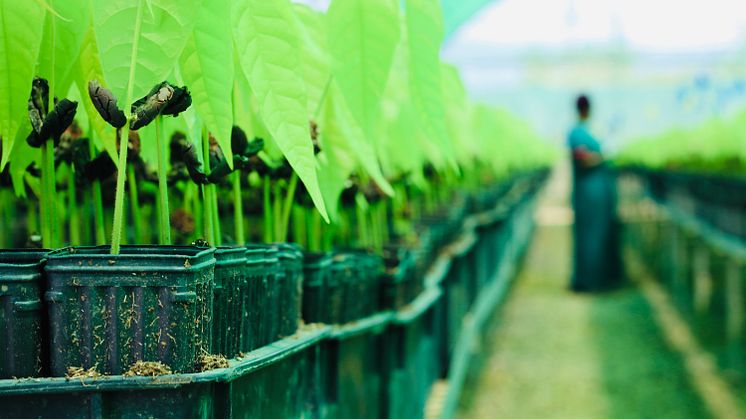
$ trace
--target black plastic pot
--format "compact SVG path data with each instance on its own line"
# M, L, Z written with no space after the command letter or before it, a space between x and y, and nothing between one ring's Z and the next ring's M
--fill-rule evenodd
M177 373L194 371L197 355L210 351L211 337L215 250L190 246L123 246L119 255L110 255L108 246L59 249L49 254L45 270L48 282L48 290L45 295L49 308L51 339L51 376L64 376L69 367L95 368L98 372L108 374L121 374L138 360L162 362Z
M241 351L240 346L243 330L241 326L243 316L247 310L245 306L246 301L248 273L245 247L222 247L215 251L214 289L213 310L213 328L212 353L221 355L231 358Z
M45 370L47 341L46 334L46 314L42 300L44 286L43 267L48 250L4 250L0 251L0 337L2 344L0 351L0 378L40 376Z

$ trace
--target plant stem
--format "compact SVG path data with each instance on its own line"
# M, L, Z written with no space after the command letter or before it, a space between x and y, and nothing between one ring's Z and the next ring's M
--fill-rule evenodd
M290 181L285 199L284 204L282 211L282 225L281 234L279 240L283 242L287 241L288 229L289 225L290 213L292 208L296 190L297 188L298 178L297 174L293 171Z
M77 195L75 179L75 174L73 170L69 170L68 185L68 202L69 224L69 244L73 246L81 244L81 232L79 214L77 203Z
M313 251L320 251L322 247L322 220L321 215L315 208L310 210L312 213L312 227L309 241L309 245Z
M306 216L306 210L302 206L294 205L292 209L293 242L294 242L303 247L308 247L308 238Z
M204 234L207 241L214 246L215 242L215 230L213 225L214 219L212 212L214 208L211 203L210 194L211 190L210 185L206 184L202 186L202 191L204 206ZM210 165L210 152L209 137L205 128L203 126L202 139L203 158L205 171L209 173Z
M140 208L139 202L138 191L134 167L132 165L128 165L127 172L127 180L130 198L131 218L134 230L134 239L137 244L146 244L147 241L143 236L145 229L143 225L142 226L143 219Z
M240 170L235 170L233 177L233 188L234 210L234 218L235 240L239 246L243 246L245 242L244 222L241 183L242 174Z
M283 241L282 224L282 192L280 182L275 182L273 190L273 204L274 212L273 210L274 239L277 243Z
M210 202L212 206L213 224L215 239L215 246L222 246L221 222L220 224L218 201L218 193L216 185L210 185L210 192L211 198Z
M162 115L158 115L155 120L157 148L158 169L159 205L159 243L163 245L167 245L171 244L171 233L169 203L167 179L167 149L168 145L163 135Z
M199 189L198 185L189 182L188 190L191 192L190 197L191 195L192 212L194 217L195 223L195 230L196 234L200 234L204 235L204 216L203 211L202 202L199 198Z
M92 185L92 194L94 215L96 230L95 244L102 245L106 242L106 231L102 195L100 180L95 180Z
M56 182L54 155L54 142L51 140L47 140L44 146L46 149L46 159L45 163L46 179L47 185L46 185L48 201L47 210L48 212L46 221L49 226L50 242L50 246L54 248L58 247L59 241L59 234L57 222L57 205Z
M94 219L95 229L95 235L94 244L99 245L105 244L106 236L103 206L100 181L97 179L92 182L91 196L92 203L91 207ZM96 155L96 151L93 139L95 135L92 124L89 119L88 131L89 137L89 154L92 160Z
M127 122L121 130L119 150L119 161L117 167L117 180L115 192L115 198L112 237L111 254L119 254L123 227L124 195L125 174L127 158L129 131L129 123L131 116L128 109L133 100L133 96L135 73L143 15L143 4L144 0L138 0L136 18L134 23L133 42L130 57L129 73L125 106L128 115Z
M50 227L48 220L49 194L47 190L47 181L46 179L49 175L46 170L46 162L48 161L46 144L41 146L41 156L42 166L40 179L39 209L40 213L39 217L40 223L40 232L42 239L42 245L45 247L52 247Z
M265 243L269 243L273 242L273 224L272 205L270 185L270 180L269 176L264 176L263 182L264 192L263 190L264 209L263 213L264 219L263 238Z
M356 221L358 229L358 242L361 247L368 247L370 244L370 239L368 235L368 231L367 218L365 212L362 207L358 202L355 207L356 209Z
M34 234L38 234L39 230L38 219L38 214L35 201L29 199L28 203L27 214L28 214L27 225L27 231L26 237L29 238ZM38 201L40 206L40 200Z

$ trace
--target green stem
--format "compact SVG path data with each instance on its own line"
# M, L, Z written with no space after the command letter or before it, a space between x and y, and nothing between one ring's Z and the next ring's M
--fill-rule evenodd
M241 184L241 180L242 174L240 170L236 170L233 175L233 187L234 209L235 241L239 246L243 246L245 243L244 220L242 195Z
M356 219L358 231L358 242L361 247L368 247L370 244L370 240L368 234L368 226L366 214L361 205L356 203Z
M128 187L130 196L131 216L134 233L135 242L138 244L146 244L147 240L143 237L145 229L146 228L142 225L143 219L139 203L138 190L136 180L134 167L132 165L128 165L127 176Z
M309 241L309 245L313 251L320 251L322 247L322 221L321 214L315 209L311 209L312 213L312 227Z
M306 210L302 206L294 205L292 211L293 242L294 242L303 247L308 247L308 237L306 221Z
M114 213L113 220L111 254L119 254L120 250L121 238L123 230L124 194L125 174L127 158L129 131L129 121L132 117L128 114L127 122L121 130L119 150L119 157L115 195ZM133 102L133 95L136 65L138 53L140 35L143 17L143 0L138 0L136 18L134 23L133 42L130 57L129 74L127 86L127 91L125 103L125 110Z
M126 170L128 146L129 124L126 124L121 130L118 130L119 144L120 142L118 167L116 179L115 199L113 219L111 254L119 254L122 240L123 229L124 195L126 173L123 172Z
M202 191L204 206L204 234L206 239L210 244L214 245L216 240L215 238L214 219L212 212L214 208L211 202L211 190L210 185L202 185ZM202 136L203 156L204 165L207 172L209 170L209 160L210 156L209 137L205 128L203 128Z
M56 178L54 156L54 141L48 140L45 144L47 158L45 162L46 180L47 184L46 186L49 199L47 208L48 214L47 222L49 226L49 230L51 241L51 247L55 248L59 246L59 231L57 223L57 203L56 182Z
M38 214L35 201L29 199L28 204L28 208L27 212L28 216L27 223L27 232L26 237L29 238L34 234L38 234L40 228L38 224ZM41 205L40 201L36 201L39 202L39 206Z
M40 232L42 239L42 243L44 247L52 247L51 239L50 224L48 223L49 217L49 209L48 211L50 197L47 188L47 178L49 175L46 169L48 159L46 146L42 144L41 151L41 155L42 167L40 179L39 210Z
M168 145L163 135L163 131L162 116L158 115L155 120L156 130L158 168L159 204L159 243L163 245L167 245L171 244L171 233L169 203L167 179L167 149Z
M204 217L202 205L202 202L197 195L199 194L199 186L190 182L188 187L191 192L191 201L193 214L195 221L195 233L204 235Z
M102 198L100 181L95 179L92 183L91 195L88 197L92 200L91 210L93 215L95 228L95 236L94 243L97 245L103 245L106 240L106 228L105 224ZM92 124L89 119L88 131L89 135L89 154L92 159L96 156L96 151L93 139L95 135Z
M81 230L78 207L77 204L77 195L75 179L75 173L72 169L69 170L68 185L68 202L69 224L69 244L72 246L83 244L81 242Z
M338 229L336 224L327 225L327 226L321 230L322 234L322 250L327 252L332 250L332 245L334 237L334 234ZM320 218L320 214L314 210L318 214L314 215ZM337 219L337 224L339 221Z
M94 216L96 231L95 244L102 245L106 242L106 230L102 194L100 181L95 180L92 185L92 193Z
M287 241L288 230L290 217L290 213L292 208L296 190L297 188L298 178L297 174L293 172L286 195L282 212L282 225L281 234L279 240L283 242Z
M213 225L215 238L215 246L221 246L222 244L221 224L220 222L218 202L218 193L216 185L209 185L210 191L211 199L210 203L212 204Z
M282 192L280 182L275 182L273 190L273 204L274 212L273 210L274 239L277 243L283 241L282 224Z
M263 213L264 221L263 238L265 243L269 243L273 242L273 224L272 205L270 185L270 180L269 176L265 176L264 179L263 191L264 209Z
M7 242L7 240L11 234L11 225L7 218L7 210L9 203L9 197L7 197L5 189L0 189L0 249L10 247Z

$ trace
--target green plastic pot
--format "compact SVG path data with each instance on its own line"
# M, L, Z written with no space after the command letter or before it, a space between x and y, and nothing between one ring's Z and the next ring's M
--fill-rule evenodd
M110 255L108 246L59 249L50 253L45 269L48 282L48 290L45 295L49 309L51 344L50 362L52 376L64 376L69 367L95 368L98 372L106 374L122 374L137 360L162 362L178 373L193 371L198 354L210 351L211 337L215 249L190 246L123 246L119 255Z
M45 372L47 340L46 335L46 314L42 300L44 286L43 267L47 250L14 250L0 250L0 340L2 346L0 350L0 378L21 377L35 377Z
M269 301L270 297L270 285L274 286L275 279L278 275L279 265L276 250L272 247L264 245L253 245L246 246L247 284L247 291L244 296L245 300L242 321L242 341L240 346L241 352L248 352L270 343L269 334L270 327L268 323L272 321L271 309Z
M220 247L215 252L214 288L213 309L213 328L212 353L221 355L231 358L241 351L240 345L242 338L243 329L241 325L246 309L245 305L247 301L246 296L248 285L248 271L245 247Z
M328 298L327 294L328 278L330 274L330 268L332 261L330 254L325 253L304 253L303 276L302 320L306 323L321 323L327 321L326 314L328 310Z
M277 245L277 253L280 266L279 270L280 272L278 288L279 292L278 299L278 307L279 313L277 331L274 339L280 339L294 334L297 330L300 321L301 311L301 306L303 274L303 255L299 247L293 244L284 243Z
M243 357L229 360L229 367L197 373L164 375L155 377L104 376L95 378L68 379L62 378L42 378L31 380L0 380L0 403L3 417L70 418L276 418L320 417L322 394L320 385L319 355L321 342L329 333L329 327L305 330L294 337L261 348Z

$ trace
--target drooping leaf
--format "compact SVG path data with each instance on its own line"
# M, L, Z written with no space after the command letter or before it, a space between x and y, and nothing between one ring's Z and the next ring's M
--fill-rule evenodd
M317 179L316 164L309 129L309 120L305 86L302 80L302 70L299 54L297 28L293 25L291 6L287 0L242 0L233 2L234 41L244 73L258 102L259 113L269 132L308 191L317 209L328 222L328 217Z
M0 138L2 138L2 158L0 162L0 171L7 164L19 129L24 120L28 119L27 103L42 37L42 28L45 12L42 6L37 2L31 2L11 0L0 0L0 76L0 124Z
M399 2L395 0L333 0L329 8L328 15L328 33L329 49L332 56L332 72L342 91L352 113L369 138L373 138L375 129L381 110L380 100L387 82L396 46L400 36L399 21Z
M233 162L232 153L230 145L231 131L233 125L232 94L234 82L234 70L231 26L227 23L231 22L230 9L231 0L204 0L199 12L199 17L189 38L180 59L181 74L192 95L197 114L216 138L230 166Z
M393 195L393 189L384 176L379 163L376 157L377 153L373 145L367 142L363 131L351 114L336 83L332 82L329 87L328 100L329 104L323 131L327 131L325 136L329 141L332 148L348 148L351 156L378 185L387 195Z
M110 1L93 1L94 29L105 80L100 83L108 88L122 101L123 107L128 108L127 99L132 100L147 93L156 84L166 79L175 65L193 28L195 17L201 2L196 0L112 0ZM131 98L127 91L131 65L135 66Z
M39 54L37 76L47 79L51 83L50 87L55 91L50 94L61 99L68 91L73 79L76 59L80 54L81 45L86 35L90 18L89 0L45 0L50 8L46 14L43 33L43 37Z
M307 91L308 111L312 118L317 117L316 113L319 111L322 99L326 92L331 74L331 62L327 47L327 41L324 15L306 5L294 4L293 10L299 30L301 42L300 48L302 69Z
M446 161L453 161L453 149L450 142L445 121L445 108L443 102L440 67L440 50L444 32L443 27L443 18L439 0L406 0L406 39L408 43L409 73L409 81L411 88L412 100L429 141L436 143L439 147L443 148Z

